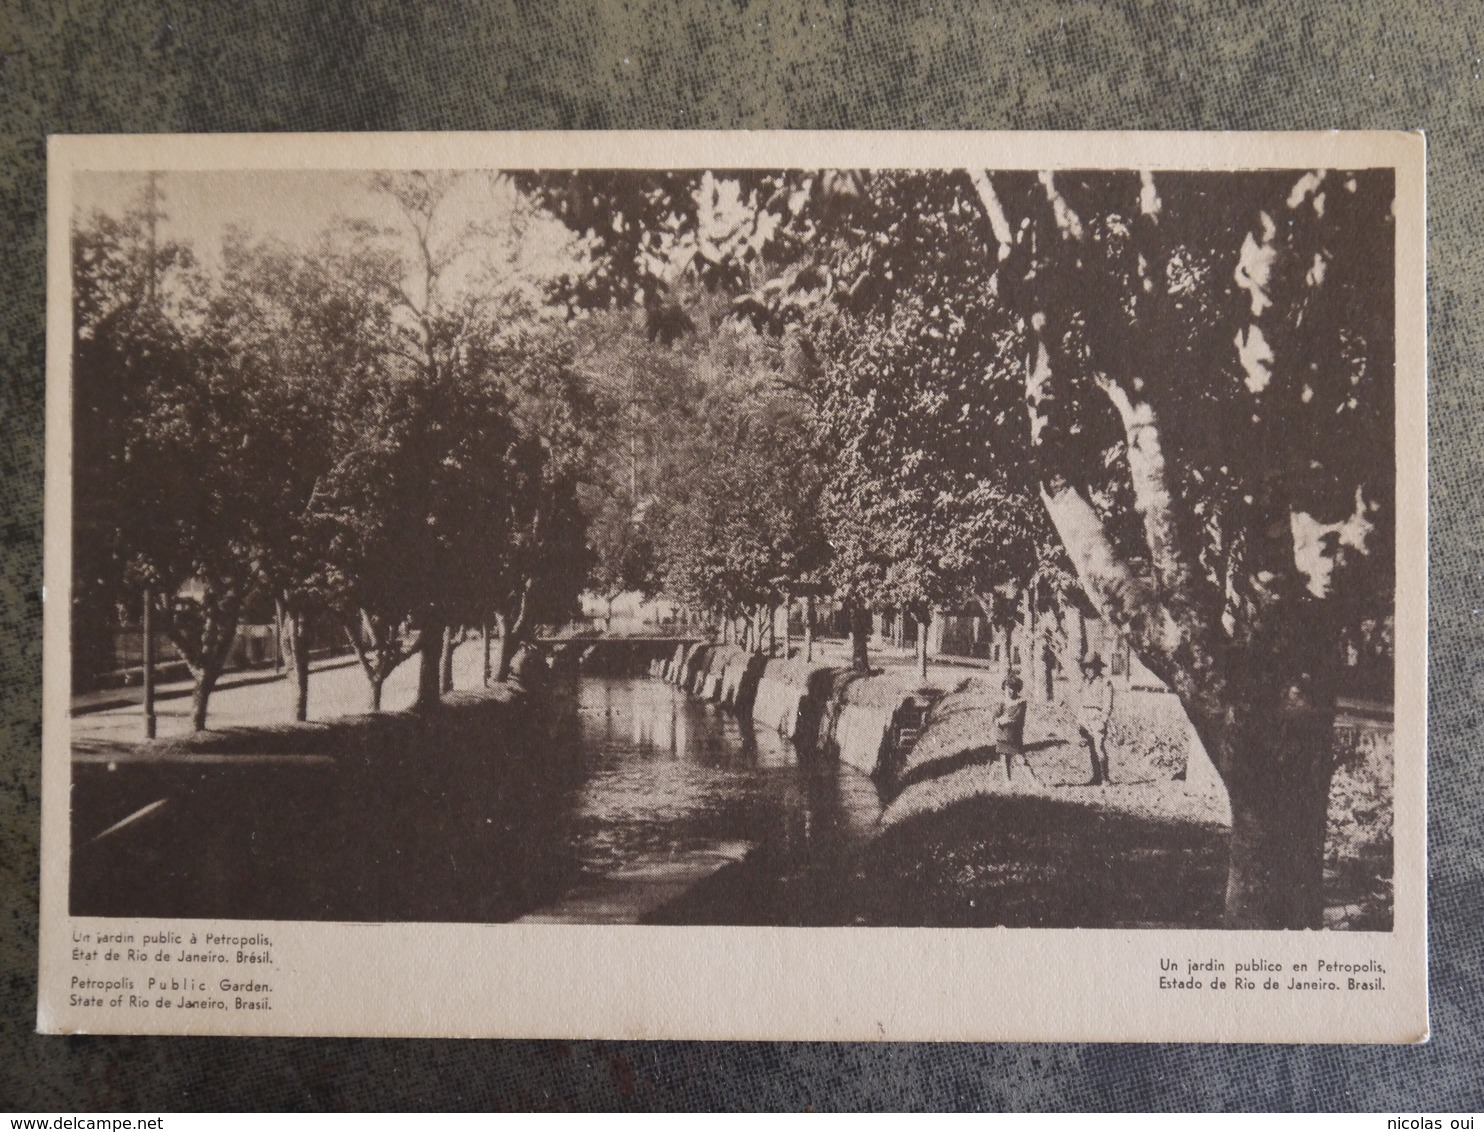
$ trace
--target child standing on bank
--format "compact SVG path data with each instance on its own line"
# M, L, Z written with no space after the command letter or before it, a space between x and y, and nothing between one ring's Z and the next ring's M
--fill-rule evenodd
M1018 759L1027 775L1034 781L1036 777L1024 755L1023 740L1027 703L1022 695L1023 683L1017 675L1010 673L1002 684L1004 695L995 719L997 730L996 742L997 754L1003 758L1007 782L1013 777L1013 762Z

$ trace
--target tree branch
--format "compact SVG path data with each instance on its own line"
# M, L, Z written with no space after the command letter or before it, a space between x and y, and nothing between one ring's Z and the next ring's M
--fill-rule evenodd
M1136 509L1142 517L1147 541L1162 596L1185 597L1195 580L1188 554L1181 543L1175 516L1175 505L1157 419L1152 407L1145 401L1134 402L1122 386L1104 374L1094 374L1094 381L1117 409L1126 437L1126 460L1130 474Z
M1010 254L1013 237L1012 228L987 171L981 170L970 170L969 176L983 206L993 234L999 246L997 254L999 262L1003 262Z
M1219 596L1210 592L1210 585L1183 536L1156 414L1146 401L1134 401L1123 387L1102 373L1093 378L1117 409L1127 437L1126 454L1136 509L1142 518L1156 585L1156 596L1175 630L1165 638L1161 649L1172 665L1165 681L1183 692L1186 682L1208 691L1224 654L1217 645L1223 635Z
M1048 403L1054 398L1049 388L1052 376L1049 351L1042 335L1045 325L1045 315L1039 312L1032 316L1031 325L1035 335L1035 351L1032 359L1028 359L1027 366L1025 398L1030 425L1030 438L1032 451L1039 449L1045 429L1049 421Z
M1051 205L1056 223L1064 237L1076 241L1081 241L1086 233L1080 218L1056 187L1054 175L1051 171L1044 171L1039 174L1039 178L1044 187L1048 201Z
M375 679L376 675L361 639L360 634L348 625L343 628L355 652L368 679Z
M1178 627L1147 578L1133 568L1111 543L1101 518L1084 495L1060 476L1041 485L1041 497L1073 563L1083 587L1105 618L1120 629L1142 655L1151 660L1153 668L1165 667L1171 643L1179 639Z

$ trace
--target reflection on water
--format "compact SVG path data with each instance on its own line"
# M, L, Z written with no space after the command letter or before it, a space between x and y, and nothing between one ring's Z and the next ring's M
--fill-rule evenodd
M379 738L338 758L260 758L249 754L207 764L177 758L74 766L71 910L78 915L410 922L500 922L522 917L580 923L833 923L846 917L834 896L860 842L880 816L879 799L870 780L829 760L799 762L789 744L655 680L586 678L522 712L471 709L382 729ZM148 815L99 840L97 834L140 810Z
M646 915L729 862L766 860L770 874L834 875L880 816L879 796L869 779L830 760L800 760L789 742L654 680L583 678L569 716L553 719L554 756L567 764L569 790L553 807L555 821L526 835L546 842L544 850L563 860L570 886L539 918L622 920ZM527 853L544 851L534 843Z

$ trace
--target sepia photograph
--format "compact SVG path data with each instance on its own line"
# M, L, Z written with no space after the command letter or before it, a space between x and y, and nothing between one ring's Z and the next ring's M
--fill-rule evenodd
M495 161L486 164L84 169L71 173L65 240L70 435L65 915L93 926L87 944L165 943L179 962L217 962L196 935L130 924L250 921L220 962L273 964L272 924L541 925L847 929L1062 929L1388 936L1397 924L1397 759L1420 790L1422 749L1397 748L1398 638L1399 415L1423 393L1398 390L1398 177L1395 160L1335 166L1075 163L614 166ZM219 1009L270 1009L269 981L246 976ZM1175 973L1259 971L1260 947L1218 960ZM1380 961L1340 969L1387 991ZM1333 988L1278 963L1285 989Z

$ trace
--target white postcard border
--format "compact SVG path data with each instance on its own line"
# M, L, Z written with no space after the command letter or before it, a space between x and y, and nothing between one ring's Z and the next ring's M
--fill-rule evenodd
M1426 871L1426 476L1424 146L1420 133L1171 134L773 133L614 133L125 136L53 137L49 155L48 357L44 635L41 945L38 1028L44 1032L798 1039L1416 1042L1427 1038ZM200 169L967 167L1225 169L1393 166L1396 170L1397 572L1395 747L1395 922L1390 933L838 928L826 929L103 920L69 916L69 596L71 551L70 286L68 243L74 173L86 170ZM74 935L99 932L261 934L273 941L273 1010L215 1015L73 1006ZM1373 994L1159 991L1160 961L1224 961L1383 963L1389 987Z

